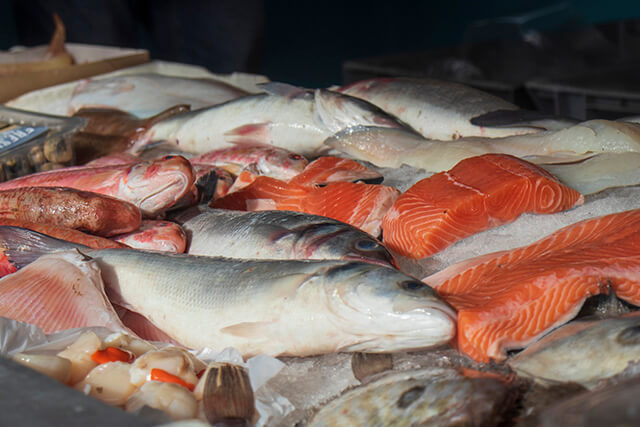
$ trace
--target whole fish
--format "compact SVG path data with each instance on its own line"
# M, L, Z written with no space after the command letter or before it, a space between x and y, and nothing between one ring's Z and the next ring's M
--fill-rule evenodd
M180 225L169 221L164 221L144 220L139 228L132 232L112 237L115 242L119 242L132 248L146 250L153 250L174 253L184 253L186 245L186 234Z
M505 115L511 111L517 111L518 107L496 96L458 83L429 79L393 78L375 78L358 82L339 88L338 91L367 101L394 115L427 138L442 140L453 140L470 136L500 137L535 132L539 130L532 127L522 126L507 128L490 128L473 125L471 119L500 109Z
M96 260L102 271L111 301L144 316L173 339L190 348L223 348L232 346L245 356L259 354L300 356L340 351L389 352L443 345L455 335L456 313L430 287L394 269L366 263L346 261L241 260L118 249L94 250L83 247L82 253ZM0 227L0 239L5 248L5 255L18 266L24 266L44 253L70 248L69 244L20 228Z
M238 145L211 151L190 158L191 164L205 164L220 167L237 176L245 168L250 165L254 165L255 169L260 175L264 175L283 180L289 180L303 171L308 162L308 160L302 156L293 152L278 147L259 145Z
M640 313L632 313L632 315L596 321L575 321L556 329L509 360L508 364L520 374L542 382L576 382L590 389L601 380L617 374L624 370L630 362L640 362Z
M109 78L93 79L87 79L76 86L69 104L68 112L69 116L84 108L108 108L122 110L141 118L155 115L166 109L179 104L188 104L193 110L218 104L247 95L248 92L217 80L200 78L187 78L148 73L148 74L121 75Z
M192 188L194 181L194 175L191 165L185 158L178 156L168 156L162 159L151 162L141 162L130 165L113 165L96 168L90 167L73 167L38 173L0 183L0 190L28 187L66 187L108 195L132 203L142 211L143 215L152 217L158 215L172 206Z
M344 130L326 140L326 145L360 160L368 161L379 167L399 167L404 164L432 172L440 172L449 169L463 159L489 153L502 153L524 158L532 157L533 163L559 163L575 161L601 152L640 152L640 125L635 124L602 120L591 120L557 131L546 131L532 134L495 138L470 137L448 142L424 139L402 129L392 129L362 126Z
M247 212L214 209L198 206L171 218L182 225L188 236L188 253L194 255L218 256L236 258L275 259L330 259L355 260L395 266L394 258L378 240L356 228L349 225L326 217L287 211L269 211Z
M132 231L139 227L141 220L140 210L136 206L121 200L95 193L60 187L26 187L4 190L0 190L0 218L56 225L62 227L87 231L102 236L111 236Z
M467 378L452 370L423 369L414 371L398 372L386 375L365 385L352 389L320 409L314 416L308 425L312 427L359 426L416 426L431 425L436 426L463 425L474 426L499 424L502 415L509 409L510 397L509 387L501 380L494 378Z
M204 153L215 149L227 147L234 143L272 145L298 153L304 156L315 156L328 149L322 144L326 138L345 128L358 125L370 125L399 128L404 126L398 120L374 106L362 100L326 90L319 89L312 92L282 84L269 83L264 88L271 93L248 96L206 109L181 114L162 121L153 126L133 147L134 152L149 142L163 140L178 144L183 149L196 153Z

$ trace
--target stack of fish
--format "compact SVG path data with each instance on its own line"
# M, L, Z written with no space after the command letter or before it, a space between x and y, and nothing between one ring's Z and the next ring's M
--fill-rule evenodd
M350 391L314 415L311 425L410 423L498 423L512 420L508 410L518 381L575 382L592 387L639 361L637 316L603 320L573 330L574 319L590 297L605 293L628 311L640 304L640 203L627 209L610 204L606 213L589 211L608 188L640 185L640 124L600 120L581 123L526 112L498 98L458 84L412 79L373 79L333 90L307 90L279 83L265 83L257 95L228 87L211 87L210 103L201 96L188 112L189 93L202 94L206 81L171 78L187 90L183 99L162 82L168 77L148 75L93 81L78 88L67 109L89 121L75 142L85 165L34 174L0 184L0 240L4 277L0 282L0 314L37 324L47 331L93 325L119 327L147 339L164 340L193 349L235 347L246 357L262 353L277 356L305 357L340 352L395 353L450 345L464 356L455 368L474 367L499 373L463 371L394 373ZM582 366L594 356L571 350L571 360L554 360L563 345L586 349L594 334L613 342L601 357L602 369L592 375L563 366ZM553 234L527 239L516 236L498 252L490 253L489 242L531 217L551 225ZM423 268L430 260L471 244L478 235L472 255L434 271ZM92 271L67 261L53 273L50 258L71 259L79 255L96 261ZM542 337L565 324L564 333L546 342ZM458 400L476 403L458 413L452 409ZM398 185L384 185L385 178L405 174ZM68 285L72 280L93 290L80 292ZM61 320L55 313L62 303L69 315ZM518 374L505 376L505 360ZM42 290L42 279L59 285ZM514 358L506 352L528 348ZM391 363L384 369L403 370ZM446 399L436 393L454 393Z

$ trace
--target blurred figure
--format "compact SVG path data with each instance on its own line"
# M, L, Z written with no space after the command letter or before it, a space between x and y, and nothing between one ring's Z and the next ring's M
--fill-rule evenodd
M214 72L225 73L236 71L257 72L261 64L264 47L264 0L220 0L216 1L198 0L93 0L89 1L75 0L39 0L27 1L13 0L12 6L14 11L19 43L28 46L47 43L53 31L52 13L57 12L65 24L68 42L149 49L152 58L201 65Z

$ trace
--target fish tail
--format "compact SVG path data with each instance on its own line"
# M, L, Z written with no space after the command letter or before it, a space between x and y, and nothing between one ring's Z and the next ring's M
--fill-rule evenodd
M53 252L61 250L78 249L89 249L88 247L70 242L53 238L49 236L24 228L11 226L0 226L0 249L4 254L9 263L19 269L31 263L41 256Z

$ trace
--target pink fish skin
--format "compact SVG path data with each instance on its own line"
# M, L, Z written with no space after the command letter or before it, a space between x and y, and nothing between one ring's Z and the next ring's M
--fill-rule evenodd
M73 167L37 173L0 183L0 190L27 187L66 187L103 194L127 201L137 206L142 212L145 217L155 217L170 208L192 188L194 181L194 172L188 160L181 156L167 156L163 158L149 162L145 161L134 164L126 164L97 167Z
M362 181L370 183L382 183L383 177L380 173L369 168L353 160L349 159L331 156L322 156L308 164L302 172L289 181L301 185L325 185L332 182L351 182Z
M84 165L86 167L100 167L120 165L130 165L138 163L144 161L136 156L132 154L126 153L117 153L111 154L101 157L89 162Z
M46 334L77 327L102 326L117 331L132 332L123 325L105 294L100 270L94 261L75 251L68 251L43 256L34 262L17 272L0 279L0 315L9 318L30 323L39 326Z
M262 145L239 145L211 151L198 155L190 159L193 164L205 164L220 167L235 175L239 175L241 171L250 165L254 165L255 169L259 175L263 175L287 181L302 172L308 163L307 159L301 155L282 148Z
M128 233L113 237L114 241L124 244L136 249L161 251L175 253L184 253L186 246L186 234L180 225L169 221L144 220L138 230Z

